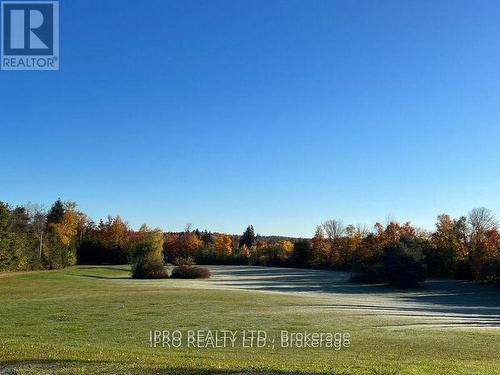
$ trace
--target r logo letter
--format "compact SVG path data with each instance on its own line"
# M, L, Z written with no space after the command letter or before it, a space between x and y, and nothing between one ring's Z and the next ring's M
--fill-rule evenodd
M30 10L30 31L29 29L30 35L30 49L48 49L49 47L32 31L41 27L44 21L44 17L42 13L38 10Z
M25 36L25 18L24 14L25 14L24 10L13 9L10 13L10 20L11 24L10 31L10 45L12 49L24 49L25 47L24 34Z

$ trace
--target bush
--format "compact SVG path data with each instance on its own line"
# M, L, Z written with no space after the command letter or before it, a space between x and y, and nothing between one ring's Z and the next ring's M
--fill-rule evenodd
M167 278L168 276L165 269L163 262L158 260L141 260L133 265L132 270L132 278L141 279L158 279Z
M294 243L294 247L292 252L292 256L293 263L296 267L303 268L309 267L312 255L312 243L308 240L299 239Z
M390 285L403 288L413 287L417 287L419 283L425 280L426 270L418 256L412 252L403 244L398 244L398 245L385 248L382 261L383 265L383 270L387 279L387 281Z
M403 243L399 243L395 245L388 246L384 249L379 261L371 265L362 264L356 270L356 274L351 277L351 281L355 282L378 283L386 283L392 286L402 288L417 287L419 283L425 280L426 272L425 268L418 253L415 249L411 250Z
M482 268L481 269L481 275L482 281L486 282L490 282L496 284L499 288L500 286L500 258L496 258L498 259L492 259L483 264Z
M360 283L381 283L385 282L384 275L383 267L380 265L359 265L355 272L351 277L350 281Z
M463 260L458 262L455 268L454 274L454 278L458 280L472 280L473 278L471 267L469 261L465 260Z
M188 279L209 278L211 275L210 271L206 268L197 266L181 265L174 268L171 275L171 278Z
M446 249L443 250L438 248L429 247L425 251L425 263L427 267L427 271L429 276L434 277L449 277L453 275L455 264L452 253Z

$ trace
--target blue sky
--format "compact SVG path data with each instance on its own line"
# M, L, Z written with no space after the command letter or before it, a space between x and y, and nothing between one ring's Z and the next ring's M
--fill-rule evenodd
M80 208L96 220L109 214L120 214L135 227L144 222L170 230L181 230L188 221L201 229L238 233L252 223L258 233L312 236L315 225L328 218L341 218L347 223L373 223L390 217L432 229L436 215L445 211L456 217L477 206L485 206L500 214L500 1L487 1L309 1L303 0L169 1L61 0L61 67L59 72L0 72L0 199L15 204L34 202L49 204L59 197L78 202Z

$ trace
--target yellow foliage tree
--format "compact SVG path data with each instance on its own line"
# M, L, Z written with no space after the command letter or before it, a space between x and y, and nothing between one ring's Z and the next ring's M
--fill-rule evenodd
M226 257L231 256L232 252L232 240L230 236L226 235L214 235L214 246L217 256L224 257Z
M56 223L51 224L52 228L59 238L62 244L68 246L76 235L78 231L80 220L81 213L76 210L76 203L72 202L65 202L65 208L64 213L61 221Z
M290 254L294 247L294 245L291 241L287 240L280 240L278 244L285 254Z
M108 246L122 246L126 245L128 238L129 228L127 223L119 216L113 217L109 216L105 222L101 221L98 226L99 234L99 238L103 245Z
M240 248L239 250L241 255L247 258L249 258L251 255L250 251L246 245L244 243Z

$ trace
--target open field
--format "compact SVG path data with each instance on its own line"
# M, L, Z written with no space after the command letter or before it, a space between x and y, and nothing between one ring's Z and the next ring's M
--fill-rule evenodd
M309 374L500 374L500 294L493 288L458 282L430 280L421 290L402 292L378 286L369 286L347 283L348 274L322 271L249 267L212 266L213 278L209 280L161 280L141 281L128 279L128 266L81 266L59 271L3 275L0 279L0 368L6 373L69 373L180 374L258 372L295 372ZM149 333L151 329L179 330L200 329L261 329L278 336L280 330L322 332L351 332L351 347L337 351L325 348L251 348L197 349L184 347L173 349L149 347Z

